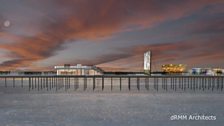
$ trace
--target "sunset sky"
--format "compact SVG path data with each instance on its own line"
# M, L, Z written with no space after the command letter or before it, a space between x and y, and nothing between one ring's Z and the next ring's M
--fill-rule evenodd
M56 65L70 64L75 65L79 63L86 65L95 65L108 70L143 70L143 53L149 50L153 52L153 62L152 64L153 70L160 70L161 64L172 63L178 63L187 64L188 68L195 67L224 67L224 0L0 0L0 70L41 70L52 69Z

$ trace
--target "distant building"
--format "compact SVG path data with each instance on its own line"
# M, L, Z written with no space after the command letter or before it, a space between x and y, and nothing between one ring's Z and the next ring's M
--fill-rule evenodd
M0 71L0 75L8 75L12 72L9 71Z
M180 64L164 64L166 65L162 65L162 71L166 73L182 73L186 71L186 65Z
M219 75L223 74L223 69L219 68L214 68L213 71L215 74L215 75Z
M99 68L95 66L83 66L80 64L75 65L77 66L70 66L70 64L66 64L63 66L55 66L56 72L57 70L57 75L102 75L103 73L103 71Z
M222 69L222 74L224 74L224 69Z
M144 55L144 69L145 73L150 74L151 72L151 51L147 51L149 52L145 52Z
M199 75L203 73L203 69L201 68L192 68L190 72L190 73L195 75Z
M196 75L222 75L224 73L223 70L224 69L218 68L192 68L190 72L191 74Z

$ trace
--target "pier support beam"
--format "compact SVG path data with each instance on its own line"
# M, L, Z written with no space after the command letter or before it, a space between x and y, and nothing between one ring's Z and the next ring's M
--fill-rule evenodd
M140 90L140 80L138 76L137 79L137 89Z
M97 78L93 77L93 92L95 89L95 79Z
M104 90L104 77L102 77L102 90Z
M113 88L113 77L111 77L111 92Z
M5 76L4 80L5 78L5 87L7 87L7 78Z
M120 82L120 92L122 88L122 78L121 77L119 78Z
M21 86L23 89L23 77L21 77Z
M129 92L131 89L131 85L130 87L131 83L130 77L128 77L128 86Z
M29 91L30 91L31 85L31 78L30 77L28 78L29 82L28 83L29 87Z
M145 87L148 91L149 89L149 78L147 78L149 77L145 78Z
M13 88L15 88L15 77L13 77Z
M87 88L87 77L84 77L84 92Z

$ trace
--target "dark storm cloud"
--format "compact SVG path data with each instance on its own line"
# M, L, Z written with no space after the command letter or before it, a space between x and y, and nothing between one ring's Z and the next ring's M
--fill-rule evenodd
M220 0L216 0L212 1L208 0L199 0L195 1L191 0L185 0L181 1L177 0L166 1L150 0L65 0L58 0L54 1L27 1L20 4L24 4L24 8L31 14L33 13L30 18L37 16L38 18L37 23L34 23L38 29L33 36L16 36L16 41L12 38L13 43L0 44L0 48L10 51L12 60L10 61L3 62L2 66L6 68L16 68L20 66L30 66L37 61L49 58L54 55L55 51L62 49L62 44L74 40L82 39L95 40L121 32L127 27L133 25L138 25L142 28L151 27L165 21L177 19L190 14L208 5L223 2ZM109 56L99 56L96 61L92 61L92 64L106 62L130 56L129 54L113 55ZM156 45L158 46L152 48L159 48L155 51L161 51L167 48L181 48L177 45L167 46ZM3 37L7 31L1 31L0 35ZM16 16L18 21L23 14L23 13ZM85 61L87 60L79 59L76 61ZM17 11L18 8L9 8ZM32 31L32 24L30 28ZM14 36L13 34L8 36Z

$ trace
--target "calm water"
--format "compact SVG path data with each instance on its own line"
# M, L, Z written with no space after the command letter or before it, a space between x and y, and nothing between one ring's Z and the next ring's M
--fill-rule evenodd
M11 80L7 82L7 88L5 87L3 79L1 80L0 93L0 118L1 126L78 126L120 126L118 125L127 126L159 126L163 125L178 126L187 126L191 125L200 126L221 126L224 122L224 112L223 108L224 102L222 90L195 90L181 90L181 88L176 91L172 90L164 90L160 84L158 91L154 89L154 85L150 85L149 90L145 89L144 80L141 80L140 85L140 91L136 86L136 80L131 80L131 91L129 91L127 85L123 85L122 90L119 89L119 79L113 81L113 90L111 91L110 80L105 81L105 89L102 91L101 79L96 84L96 88L93 92L91 80L88 83L86 91L84 91L83 81L80 80L78 89L74 90L74 86L71 81L70 88L65 89L65 85L61 84L61 88L56 92L55 88L48 89L44 88L38 91L38 85L29 91L28 83L25 79L23 85L23 89L19 80L15 80L15 88ZM216 116L216 121L198 121L182 120L171 121L170 118L173 115L203 115ZM122 80L123 83L128 80Z

